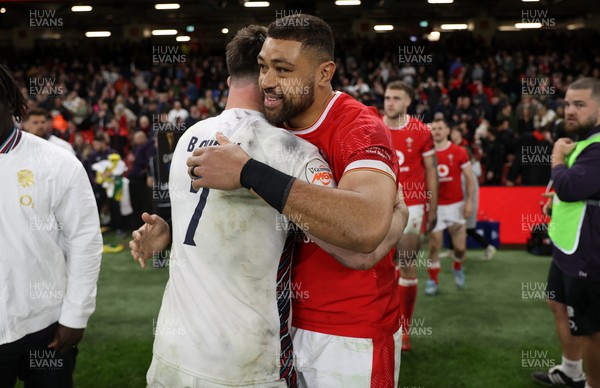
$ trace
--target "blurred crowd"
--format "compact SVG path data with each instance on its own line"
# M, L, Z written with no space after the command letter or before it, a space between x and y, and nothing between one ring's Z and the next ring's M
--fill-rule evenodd
M581 36L550 31L535 37L533 41L505 43L494 40L488 45L470 33L457 33L439 42L415 41L398 42L382 36L374 40L339 35L336 48L337 71L333 84L335 89L347 92L367 105L377 106L383 114L383 93L388 82L401 78L416 90L409 113L427 123L440 116L461 134L457 139L472 150L473 157L480 161L483 169L480 183L486 185L546 185L550 176L550 158L552 142L563 135L564 110L562 102L567 86L580 75L600 78L600 54L593 44L597 36L590 32ZM219 114L227 103L227 72L223 52L215 54L197 46L183 46L176 63L158 63L152 55L154 48L146 43L137 45L41 48L32 53L11 52L9 66L28 100L30 108L44 109L47 119L47 137L52 135L69 143L86 168L97 192L103 192L101 181L92 166L116 153L125 165L134 217L138 221L140 212L153 210L152 196L156 166L156 134L166 127L182 131L200 120ZM398 52L420 52L412 62ZM97 195L99 205L106 205L103 193ZM112 221L120 217L113 212Z

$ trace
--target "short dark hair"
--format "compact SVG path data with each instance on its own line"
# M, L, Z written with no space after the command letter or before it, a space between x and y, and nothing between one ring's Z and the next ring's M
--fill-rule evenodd
M108 143L105 134L105 132L97 132L94 137L94 141L97 141L102 142L106 144Z
M27 121L31 116L43 116L47 118L50 118L49 112L46 110L42 108L36 107L37 108L33 108L28 111L23 119L23 121Z
M23 96L17 84L11 74L8 68L4 65L0 65L0 100L8 106L8 108L13 110L12 114L17 122L20 122L27 112L27 101Z
M591 89L591 98L595 99L600 104L600 80L590 77L585 77L587 78L582 78L576 81L569 85L568 89L579 90L586 90Z
M231 77L236 78L253 78L258 80L259 68L257 58L267 34L267 30L265 26L250 25L239 30L230 42L226 45L226 63L228 71Z
M303 50L308 50L315 54L315 58L321 62L331 61L334 60L334 38L332 28L323 20L315 16L307 14L293 14L278 19L270 24L268 28L268 37L275 39L299 41Z
M386 91L387 89L394 90L403 90L408 96L408 97L412 99L414 93L412 88L406 83L402 81L398 80L390 82L386 87Z
M443 123L445 127L449 127L448 124L444 118L436 118L432 121L432 125L433 123L437 123L439 122Z

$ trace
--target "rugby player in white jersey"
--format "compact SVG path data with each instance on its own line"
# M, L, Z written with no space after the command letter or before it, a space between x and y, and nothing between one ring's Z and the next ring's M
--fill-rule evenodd
M258 69L256 59L266 35L265 27L249 26L239 31L226 48L230 93L225 111L217 117L204 120L189 128L180 139L173 156L169 180L169 188L173 220L169 279L156 325L152 364L146 377L149 387L178 386L220 387L225 386L266 387L296 387L296 381L288 322L290 314L289 277L294 234L288 232L287 220L261 199L244 189L229 192L204 189L193 191L185 162L196 148L217 145L216 134L219 130L255 157L299 179L328 186L335 186L328 165L322 159L317 148L268 123L261 112L261 102L257 81ZM135 238L148 231L153 220L135 233L132 247L134 258L148 257L142 245L136 246ZM165 222L158 219L159 226Z

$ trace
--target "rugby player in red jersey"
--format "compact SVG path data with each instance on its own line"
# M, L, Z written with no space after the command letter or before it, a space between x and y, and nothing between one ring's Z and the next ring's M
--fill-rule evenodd
M425 291L427 295L436 295L439 291L438 275L440 271L439 251L442 245L443 231L447 228L454 247L454 256L453 269L456 285L460 288L464 287L465 281L464 271L462 267L466 253L466 220L471 214L473 210L474 179L470 162L465 149L452 143L449 139L450 130L443 119L436 119L431 125L431 131L437 154L437 167L439 182L439 192L437 222L430 236L429 244L430 266L428 270L430 276ZM461 182L461 173L464 177L466 185L466 197L464 199Z
M437 157L429 127L415 117L407 114L407 110L411 103L413 92L412 88L402 81L393 81L387 85L384 96L384 113L383 120L389 129L392 137L394 147L399 159L399 180L402 184L405 202L409 211L409 219L403 235L396 248L396 262L400 272L399 288L401 297L401 322L403 334L402 343L402 351L409 351L412 346L410 340L410 325L416 301L418 284L417 273L417 259L420 253L422 234L431 232L436 223L438 189L437 172ZM426 219L425 214L427 203L428 209Z

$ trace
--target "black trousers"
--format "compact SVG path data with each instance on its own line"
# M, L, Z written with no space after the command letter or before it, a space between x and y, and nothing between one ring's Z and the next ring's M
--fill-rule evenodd
M77 347L63 353L48 348L47 345L53 340L57 325L55 323L45 329L28 335L12 343L0 345L0 388L14 388L17 378L23 380L25 388L73 388L73 383L72 375L75 367Z

